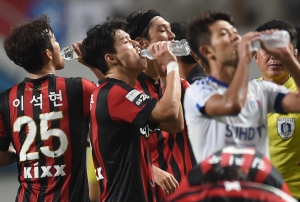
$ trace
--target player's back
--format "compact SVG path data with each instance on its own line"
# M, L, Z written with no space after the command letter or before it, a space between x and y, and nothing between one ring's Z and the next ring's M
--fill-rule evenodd
M88 131L89 117L89 103L91 94L96 85L81 78L63 78L50 74L38 79L31 79L27 78L21 83L2 93L0 97L0 107L2 118L7 130L7 133L16 151L18 158L18 166L20 187L16 201L88 201L88 192L85 162L86 140Z

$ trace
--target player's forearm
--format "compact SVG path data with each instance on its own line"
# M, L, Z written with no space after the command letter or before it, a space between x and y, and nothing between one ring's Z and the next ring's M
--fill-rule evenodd
M226 99L226 103L230 104L234 107L232 108L237 108L241 109L243 106L245 102L247 96L248 88L249 70L248 72L249 65L247 62L239 61L238 67L237 68L233 79L228 88L228 89L224 95L225 99Z
M290 56L290 58L286 57L288 58L285 60L281 60L282 64L287 68L291 76L293 77L298 89L298 92L300 92L299 89L300 91L300 64L294 56Z
M6 166L11 164L15 162L16 160L16 156L15 152L8 150L10 151L0 151L0 167L2 166Z
M180 106L179 112L178 113L178 117L175 121L169 122L161 122L159 126L160 129L167 132L171 134L174 134L182 132L184 128L184 120L182 107Z
M179 107L181 104L180 100L181 96L181 86L179 73L178 68L178 64L174 62L173 61L171 65L170 62L167 67L167 69L168 67L170 72L167 74L166 81L168 84L165 89L164 95L160 101L161 102L163 103L165 113L167 114L171 114L175 119L178 119Z

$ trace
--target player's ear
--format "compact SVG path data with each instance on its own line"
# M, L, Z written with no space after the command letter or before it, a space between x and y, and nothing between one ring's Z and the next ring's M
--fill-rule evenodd
M118 59L117 59L116 55L112 54L105 54L104 59L105 57L106 62L110 64L115 65L118 63Z
M199 53L202 55L206 58L210 58L214 56L213 51L211 47L207 45L203 45L199 47Z
M50 49L46 49L44 52L44 56L47 58L52 60L52 51L51 53Z
M139 44L141 49L144 49L148 47L149 45L149 44L146 38L142 37L144 38L138 37L134 40L137 41Z
M258 56L257 52L259 51L255 51L254 56L255 61L258 65Z
M298 49L295 49L294 52L294 57L297 58L298 54Z

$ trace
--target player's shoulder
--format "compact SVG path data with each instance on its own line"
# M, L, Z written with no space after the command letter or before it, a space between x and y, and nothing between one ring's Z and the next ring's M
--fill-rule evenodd
M204 77L206 78L202 78L193 82L190 87L191 91L196 92L194 91L200 92L204 90L214 91L220 88L220 84L212 77Z

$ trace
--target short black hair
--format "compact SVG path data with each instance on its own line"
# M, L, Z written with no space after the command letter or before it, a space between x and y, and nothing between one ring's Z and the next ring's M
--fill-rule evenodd
M82 42L80 48L82 55L83 60L92 67L98 68L103 74L106 74L108 70L108 66L104 58L105 54L110 53L116 53L114 45L115 39L114 41L115 31L118 30L125 30L126 23L123 19L117 18L109 18L106 22L98 24L90 28L87 32L87 36Z
M46 15L42 14L42 15L35 19L29 19L26 21L13 27L10 32L6 37L4 41L4 48L9 59L13 61L17 65L23 67L26 71L30 73L34 73L40 71L43 67L44 63L44 59L43 54L46 49L54 50L51 43L51 39L53 36L52 29L50 25L50 19Z
M175 35L175 40L179 40L186 39L186 36L188 24L187 22L174 22L172 23L171 24L171 29L172 31ZM182 57L182 61L189 64L193 64L197 62L196 61L192 56L188 55Z
M226 21L232 25L234 25L234 21L232 16L229 13L221 11L208 11L202 14L201 14L191 21L188 26L187 34L187 38L190 45L191 49L203 62L208 68L209 66L207 59L200 54L199 51L199 47L203 45L209 45L211 42L211 38L210 40L211 34L209 28L210 25L219 20L223 20Z
M148 16L160 16L159 12L155 11L157 10L149 9L151 10L145 10L133 12L127 16L126 21L127 23L126 28L126 32L130 35L131 39L135 40L138 37L145 38L148 40L150 40L149 31L150 26L151 28L151 18L149 21L149 18L145 20L145 17Z
M255 31L259 32L272 29L285 30L289 33L290 37L290 39L295 49L297 45L297 32L294 26L293 26L287 22L277 19L273 19L271 20L266 22L259 26Z

